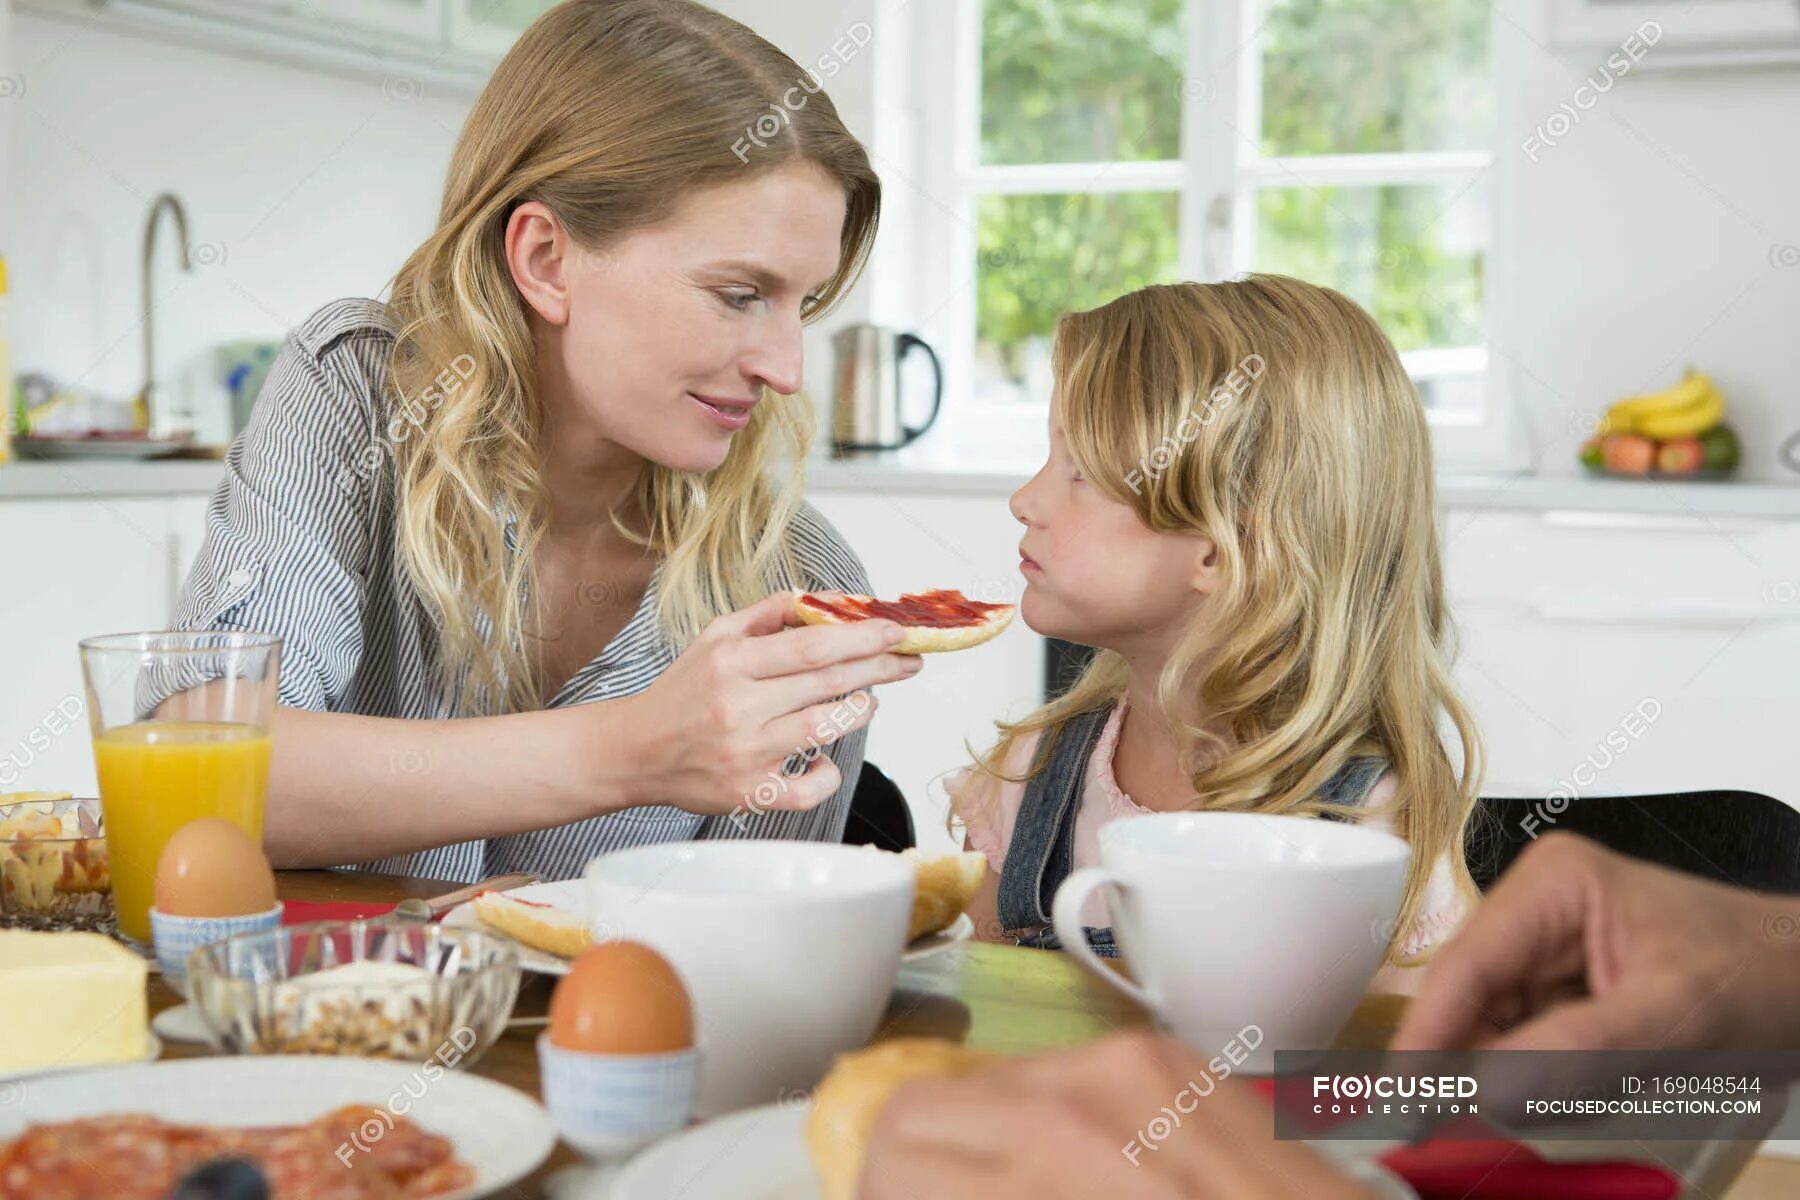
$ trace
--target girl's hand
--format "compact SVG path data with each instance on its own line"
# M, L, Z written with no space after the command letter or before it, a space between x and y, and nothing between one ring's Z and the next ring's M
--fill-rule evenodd
M670 804L708 816L736 811L808 810L829 799L841 785L840 773L829 755L815 755L802 775L783 776L782 765L792 754L821 748L868 723L878 704L866 689L916 675L921 658L888 653L904 633L895 622L871 620L842 625L803 626L792 614L793 592L780 592L744 610L716 618L653 685L629 700L628 737L637 777L630 791L637 804Z

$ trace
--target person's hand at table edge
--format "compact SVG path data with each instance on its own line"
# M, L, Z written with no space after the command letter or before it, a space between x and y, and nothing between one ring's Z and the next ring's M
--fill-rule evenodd
M1392 1049L1768 1049L1800 1046L1800 900L1736 889L1623 857L1575 835L1551 832L1525 851L1486 897L1459 933L1436 954L1392 1044Z
M877 1118L861 1178L860 1200L1014 1200L1085 1200L1102 1195L1114 1200L1266 1200L1298 1196L1311 1200L1364 1200L1369 1194L1300 1141L1275 1141L1270 1104L1237 1082L1213 1078L1203 1057L1170 1038L1134 1030L1066 1051L1019 1059L955 1079L916 1080L901 1087Z

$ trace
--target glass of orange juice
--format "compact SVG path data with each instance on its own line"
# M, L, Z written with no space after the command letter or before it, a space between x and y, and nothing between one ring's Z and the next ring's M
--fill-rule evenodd
M257 844L261 842L271 745L270 726L276 700L280 638L237 630L122 634L85 639L80 645L119 931L130 939L149 944L155 870L166 842L179 827L201 817L222 817L240 826Z

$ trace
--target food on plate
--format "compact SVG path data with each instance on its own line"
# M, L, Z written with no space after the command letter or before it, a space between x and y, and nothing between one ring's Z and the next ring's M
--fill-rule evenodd
M141 1060L147 1053L146 965L143 959L107 936L91 932L49 932L0 930L0 1074L54 1067Z
M897 601L884 601L869 596L830 591L800 594L794 601L794 613L807 624L847 623L870 619L890 619L905 627L904 639L895 647L895 653L916 654L961 650L986 642L999 634L1011 622L1017 605L985 603L968 599L956 590L936 590L902 595Z
M673 1053L690 1049L694 1043L694 1025L691 1000L682 979L669 962L652 947L629 941L614 941L591 946L574 961L567 976L557 983L550 1002L547 1034L552 1044L563 1049L607 1055L648 1055Z
M453 1144L376 1103L340 1107L304 1125L237 1129L173 1124L148 1115L125 1114L30 1125L19 1137L0 1145L0 1197L53 1197L57 1200L164 1200L185 1175L211 1160L236 1157L254 1165L266 1179L272 1200L382 1200L439 1196L473 1186L475 1170L455 1157ZM381 1130L378 1137L367 1136L371 1121Z
M805 1129L806 1145L820 1180L822 1200L853 1200L873 1127L880 1109L902 1084L917 1078L962 1076L999 1061L1001 1056L937 1038L894 1038L840 1057L815 1090Z
M917 869L917 881L907 941L945 930L965 911L983 881L987 868L987 860L981 853L969 851L928 858L914 848L901 852Z
M166 915L186 917L244 916L269 911L276 903L274 876L262 849L237 825L220 817L197 818L179 828L169 839L158 861L155 878L155 909Z
M483 924L509 936L531 948L568 958L578 956L593 943L585 918L547 904L519 899L502 892L482 891L470 902L476 915Z

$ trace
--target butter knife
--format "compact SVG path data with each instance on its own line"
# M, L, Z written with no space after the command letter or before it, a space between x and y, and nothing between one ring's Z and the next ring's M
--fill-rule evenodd
M444 912L472 898L484 891L505 891L539 882L539 876L527 873L516 873L497 876L428 899L410 898L401 901L392 912L394 916L404 920L431 921Z

